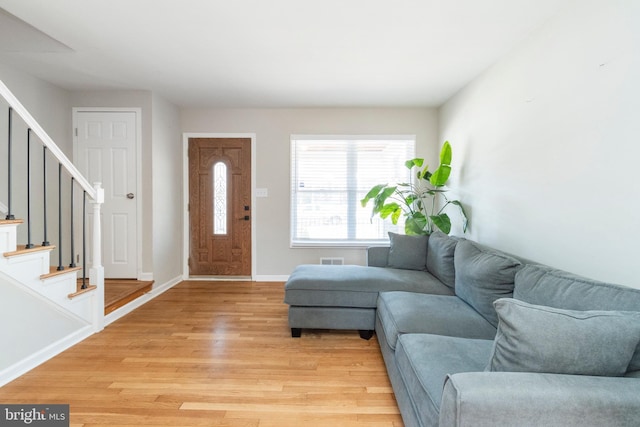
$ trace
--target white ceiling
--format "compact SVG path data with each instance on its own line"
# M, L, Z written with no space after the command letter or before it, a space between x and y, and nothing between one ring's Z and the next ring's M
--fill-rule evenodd
M439 106L533 31L569 4L569 0L187 0L0 0L0 7L8 13L0 13L0 62L15 67L67 89L131 89L152 90L182 107L309 107L362 106Z

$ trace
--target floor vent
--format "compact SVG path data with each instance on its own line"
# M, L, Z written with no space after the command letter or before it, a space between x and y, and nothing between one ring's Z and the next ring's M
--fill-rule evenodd
M340 257L323 257L321 258L320 259L320 264L323 265L344 265L344 258Z

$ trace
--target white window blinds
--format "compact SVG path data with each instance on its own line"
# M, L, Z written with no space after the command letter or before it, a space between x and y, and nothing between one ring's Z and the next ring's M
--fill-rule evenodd
M371 204L363 208L359 202L375 184L409 182L409 171L404 165L405 161L415 157L415 136L326 136L292 135L291 140L291 246L366 246L387 241L387 231L402 232L404 225L394 226L390 220L382 220L376 217L371 220Z

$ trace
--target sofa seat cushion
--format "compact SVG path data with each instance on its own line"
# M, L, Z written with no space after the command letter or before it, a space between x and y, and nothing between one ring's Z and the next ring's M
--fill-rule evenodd
M496 330L492 325L465 302L454 296L432 295L396 291L379 293L377 315L380 319L389 346L395 350L398 337L403 334L414 333L421 333L493 340L495 336Z
M397 366L403 381L413 402L415 408L424 425L437 425L443 389L447 375L465 372L479 372L483 371L489 358L493 344L491 340L470 339L426 334L406 334L399 337L395 353Z
M447 295L452 295L453 291L427 272L421 271L351 265L336 266L316 265L301 265L295 268L285 285L285 303L297 306L321 306L371 308L375 308L379 292L389 290L402 290Z

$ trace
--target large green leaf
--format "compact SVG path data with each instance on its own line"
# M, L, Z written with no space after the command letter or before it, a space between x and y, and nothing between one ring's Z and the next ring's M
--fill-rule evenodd
M361 201L361 207L365 207L369 200L376 197L382 189L382 188L386 187L386 184L381 184L374 186L365 196Z
M418 198L416 194L412 193L405 195L405 201L408 206L411 206Z
M422 235L426 234L427 219L423 213L419 212L414 213L409 215L408 214L405 220L405 233L409 235Z
M444 185L448 179L451 172L451 168L450 164L452 159L452 150L451 146L447 140L441 149L440 154L440 164L439 166L429 179L430 183L436 187L440 187Z
M451 172L451 168L449 165L441 164L439 168L434 172L430 179L431 184L437 187L443 186L449 178Z
M372 215L378 214L385 204L387 199L395 192L397 187L393 186L391 187L384 187L374 199L374 204L372 212Z
M385 187L376 197L376 200L386 201L386 199L395 193L397 189L397 186L387 186L389 187Z
M379 211L380 217L384 219L388 217L389 215L393 214L397 211L401 211L401 208L397 203L393 202L392 203L386 204L381 207Z
M439 228L443 233L448 234L451 230L451 223L450 219L446 213L443 213L439 215L430 216L430 218L435 226Z
M413 158L415 159L408 160L405 162L405 166L409 169L413 168L414 166L419 167L420 167L423 165L424 159L420 158Z
M440 164L443 165L450 165L452 160L452 149L450 143L447 141L445 141L442 148L441 147L440 156Z
M397 224L400 217L403 212L402 209L398 209L392 214L391 219L393 224L395 225Z

